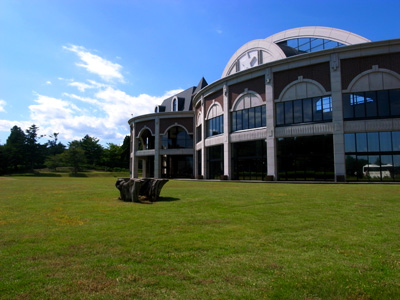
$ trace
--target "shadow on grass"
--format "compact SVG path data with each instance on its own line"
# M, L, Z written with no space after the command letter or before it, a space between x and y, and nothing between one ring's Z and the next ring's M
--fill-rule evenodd
M86 174L82 173L71 173L67 176L72 177L88 177Z
M155 202L168 202L177 201L181 200L179 198L169 197L159 197L159 199Z

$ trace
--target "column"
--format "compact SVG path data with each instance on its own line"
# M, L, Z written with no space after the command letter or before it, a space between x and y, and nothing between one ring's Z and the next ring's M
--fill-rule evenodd
M277 180L277 170L276 147L275 130L274 107L274 102L272 72L271 68L267 68L265 75L265 86L266 108L266 125L267 135L266 139L267 159L267 175L272 176L273 180Z
M224 175L228 176L228 179L230 179L232 175L231 172L231 152L230 137L230 133L231 121L230 116L229 101L228 88L227 84L224 84L223 90L223 94L224 124L224 154Z
M136 138L135 124L131 124L131 132L130 139L131 137L130 150L130 177L133 178L137 178L138 176L138 158L136 157L136 153L138 146L138 142Z
M156 116L155 121L155 144L154 163L154 178L159 178L161 177L160 166L160 122L159 116Z
M333 134L334 159L335 181L345 181L345 162L344 139L343 107L342 96L341 76L340 61L338 53L332 53L330 59L330 66L332 101L332 120L334 129Z
M202 111L201 116L202 118L201 123L202 121L201 132L202 137L201 142L201 175L204 177L202 178L207 178L207 174L206 157L205 141L206 137L206 130L205 113L206 115L205 106L205 101L203 96L201 96L201 107Z

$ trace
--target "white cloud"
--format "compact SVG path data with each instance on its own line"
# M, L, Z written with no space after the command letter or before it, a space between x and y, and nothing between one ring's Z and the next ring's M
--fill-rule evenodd
M5 108L6 105L6 101L1 99L0 100L0 112L5 112L4 106Z
M75 65L85 68L89 72L96 74L106 81L110 81L114 79L124 82L124 78L121 72L122 66L116 63L113 63L97 55L91 53L84 48L85 47L74 45L69 46L71 47L63 46L64 49L68 50L77 54L80 59L81 59L82 63L78 63Z
M86 83L73 81L67 84L70 86L76 87L79 91L84 92L87 90L85 89L91 89L98 88L107 87L108 85L96 82L97 81L92 80L88 80L86 81L90 83L88 84Z
M46 85L52 85L52 82L50 81L46 81Z
M68 100L49 97L44 95L36 94L35 104L29 106L31 120L26 127L27 128L32 124L36 124L40 129L40 134L44 134L49 135L55 132L59 132L59 137L68 141L80 139L87 134L99 138L101 141L120 140L129 133L128 119L140 115L154 112L155 105L159 105L165 99L183 90L182 89L169 91L160 97L143 94L136 96L130 96L125 91L109 87L97 89L92 97L85 97L74 94L64 93L62 97L67 97ZM3 127L8 131L12 126L17 125L11 122L4 124L0 123L0 131Z

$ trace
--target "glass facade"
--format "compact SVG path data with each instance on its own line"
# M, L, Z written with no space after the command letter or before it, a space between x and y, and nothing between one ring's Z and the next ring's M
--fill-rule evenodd
M345 134L346 175L347 181L400 181L400 131L392 132L380 132L358 133L349 133Z
M312 52L339 47L344 46L344 44L330 40L326 39L314 38L294 38L296 39L291 39L280 43L277 45L283 45L296 49L299 53L307 53Z
M332 121L332 101L331 97L315 97L317 98L312 98L290 101L275 103L276 117L276 126L282 126L305 123L309 123L328 122Z
M334 166L333 143L333 135L324 135L322 136L308 136L302 137L280 138L277 139L277 151L278 173L278 180L334 180Z
M266 109L265 104L261 106L253 107L246 109L235 111L233 111L231 115L232 117L232 132L242 130L255 128L262 127L266 127Z
M223 145L219 145L217 146L208 147L207 149L208 159L208 178L211 179L220 179L220 176L223 175L224 169L224 160L223 149Z
M161 155L161 173L163 178L193 178L193 155Z
M257 141L252 141L236 143L232 143L232 179L237 180L264 180L267 173L267 161L266 144L265 140L259 140Z
M364 92L352 93L343 94L343 106L344 118L345 120L360 119L387 118L400 116L400 89L396 89L392 90L388 90Z
M224 131L223 121L224 119L224 115L221 115L214 118L208 119L206 122L206 126L207 137L218 135L223 133Z
M162 136L161 142L162 144L162 149L172 149L189 148L193 148L193 137L186 132L182 127L176 126L168 130L167 134Z

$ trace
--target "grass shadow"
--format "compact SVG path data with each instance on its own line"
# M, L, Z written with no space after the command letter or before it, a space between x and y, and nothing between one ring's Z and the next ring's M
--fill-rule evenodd
M72 177L89 177L85 174L81 173L71 173L67 176Z
M168 197L159 197L159 199L155 202L169 202L182 200L180 198Z

